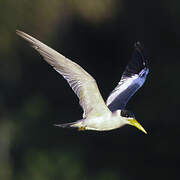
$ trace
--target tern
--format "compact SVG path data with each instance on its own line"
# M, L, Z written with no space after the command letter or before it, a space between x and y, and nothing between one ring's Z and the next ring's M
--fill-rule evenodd
M82 119L71 123L61 124L56 125L62 127L72 127L77 128L80 130L85 130L106 131L116 129L121 127L125 125L130 125L134 126L143 132L147 133L145 130L135 118L135 115L130 111L126 109L126 105L129 100L134 94L144 83L146 79L147 74L149 73L148 62L144 54L143 49L139 41L134 44L134 52L132 58L126 67L118 84L108 97L106 102L106 104L101 95L96 82L94 78L80 66L74 62L59 53L38 40L31 36L21 31L16 30L17 35L18 35L30 43L32 47L36 50L43 56L44 60L50 64L55 70L65 78L74 92L79 98L79 102L83 110L83 115Z

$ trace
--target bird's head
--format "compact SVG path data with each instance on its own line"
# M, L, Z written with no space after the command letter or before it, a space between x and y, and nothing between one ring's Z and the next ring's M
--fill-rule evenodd
M135 118L135 116L131 111L127 110L121 110L120 112L120 116L124 118L126 124L128 124L134 126L146 134L147 134L147 133L143 127L141 125Z

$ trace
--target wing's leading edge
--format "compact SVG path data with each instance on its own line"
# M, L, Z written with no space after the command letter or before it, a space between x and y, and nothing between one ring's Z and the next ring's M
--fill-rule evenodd
M143 49L140 43L138 42L136 42L134 46L134 50L132 58L126 67L124 72L123 73L120 81L116 87L111 93L108 98L106 102L107 105L112 112L118 109L125 109L126 105L129 100L134 94L144 83L146 79L147 74L149 73L148 62L144 54Z
M96 116L106 113L104 112L109 112L109 110L105 104L105 103L100 93L97 85L96 82L93 77L77 64L73 62L56 51L41 42L29 35L21 31L17 30L16 33L30 43L34 49L38 51L43 57L45 61L46 61L59 73L65 78L71 87L78 97L81 105L84 111L83 117L92 116Z

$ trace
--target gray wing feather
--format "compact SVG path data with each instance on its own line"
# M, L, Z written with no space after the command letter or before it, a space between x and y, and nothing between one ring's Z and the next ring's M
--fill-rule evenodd
M149 73L149 69L147 63L148 63L147 60L144 55L142 46L141 46L139 42L135 43L135 51L131 60L127 66L124 72L120 81L116 87L111 93L108 98L106 102L106 104L112 112L118 109L125 109L126 105L129 100L135 93L144 83L146 79L147 74Z
M134 76L130 78L122 79L117 86L112 92L109 96L106 102L107 105L111 111L114 111L118 109L125 109L126 105L129 100L135 93L143 84L146 78L146 75L143 76L145 77L142 77L138 75L134 75ZM145 75L149 70L144 70Z
M78 96L80 104L84 111L83 117L91 116L95 116L99 114L103 114L105 112L109 112L109 110L106 105L100 93L97 85L96 82L93 77L77 64L73 62L56 51L41 42L29 35L21 31L17 30L16 33L23 38L29 42L32 46L35 49L43 56L44 60L48 62L52 67L66 79L70 86L76 94Z

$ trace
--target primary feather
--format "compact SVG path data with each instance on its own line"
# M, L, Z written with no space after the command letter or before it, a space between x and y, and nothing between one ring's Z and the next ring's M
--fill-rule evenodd
M27 34L21 31L17 30L16 33L30 43L32 47L36 50L43 56L44 60L48 62L53 68L65 78L71 87L78 97L79 99L80 104L82 107L84 111L83 118L103 115L105 112L109 112L109 110L106 105L99 91L98 87L94 78L81 67L56 51L46 45L38 40Z
M146 79L146 77L149 71L148 67L148 63L146 58L143 52L143 49L140 43L138 42L136 43L135 44L135 49L131 60L125 69L125 70L123 73L120 81L114 90L112 91L107 99L106 104L112 112L118 109L125 109L126 105L127 104L129 100L134 94L144 83Z

